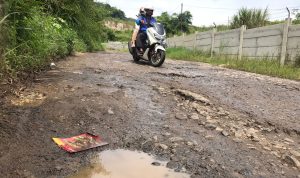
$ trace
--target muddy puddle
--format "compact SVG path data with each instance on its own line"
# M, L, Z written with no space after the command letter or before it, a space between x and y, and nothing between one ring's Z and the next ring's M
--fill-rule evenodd
M91 166L82 169L75 175L68 177L71 178L190 178L190 176L183 172L176 172L166 167L167 161L160 161L154 158L154 157L142 152L124 150L120 149L118 150L110 150L102 152L99 155Z

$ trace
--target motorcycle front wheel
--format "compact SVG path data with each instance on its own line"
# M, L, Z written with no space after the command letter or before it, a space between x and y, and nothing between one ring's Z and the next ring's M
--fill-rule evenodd
M166 55L165 51L161 50L157 50L157 53L155 55L151 56L150 61L151 65L155 67L159 67L164 63Z

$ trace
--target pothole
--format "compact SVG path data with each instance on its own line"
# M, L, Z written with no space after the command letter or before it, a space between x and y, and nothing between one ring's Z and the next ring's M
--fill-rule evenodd
M75 175L70 176L69 178L88 178L86 177L95 178L190 178L189 174L182 172L176 172L173 170L166 167L167 161L162 161L155 159L155 157L149 155L143 152L133 151L119 149L117 150L110 150L101 152L98 156L93 164L88 167L82 169Z

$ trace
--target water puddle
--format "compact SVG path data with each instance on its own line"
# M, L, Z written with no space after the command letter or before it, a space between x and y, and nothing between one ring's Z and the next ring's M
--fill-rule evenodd
M145 153L141 152L124 150L119 149L113 151L109 150L100 153L98 158L94 161L97 162L88 167L81 170L75 175L68 177L71 178L191 178L188 174L181 172L176 172L173 170L166 168L166 161L159 161Z

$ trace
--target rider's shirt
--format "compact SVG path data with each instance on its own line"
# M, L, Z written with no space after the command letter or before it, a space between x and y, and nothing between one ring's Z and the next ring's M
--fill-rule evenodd
M151 18L147 18L143 16L140 16L137 20L136 18L135 25L137 30L138 27L140 33L141 32L146 32L147 28L151 25L149 24L153 24L156 23L156 19L152 17Z

